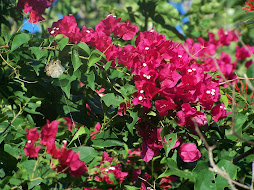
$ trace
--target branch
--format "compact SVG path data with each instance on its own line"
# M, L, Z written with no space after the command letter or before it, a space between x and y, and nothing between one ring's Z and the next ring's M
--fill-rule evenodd
M231 179L229 175L225 170L224 168L220 168L215 164L213 156L213 150L215 149L215 145L211 146L210 146L201 132L197 124L194 120L192 120L195 126L195 129L198 135L202 140L205 146L208 151L210 166L209 170L218 174L222 177L228 181L228 183L233 190L237 190L238 189L234 186L236 185L245 189L249 189L248 190L251 188L249 186L245 185Z

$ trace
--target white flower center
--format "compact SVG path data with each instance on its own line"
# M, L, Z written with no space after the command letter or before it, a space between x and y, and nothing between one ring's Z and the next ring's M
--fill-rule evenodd
M145 50L149 50L149 47L145 47Z

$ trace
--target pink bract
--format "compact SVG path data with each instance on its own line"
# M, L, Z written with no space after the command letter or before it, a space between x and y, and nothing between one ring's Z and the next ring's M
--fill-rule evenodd
M224 107L226 106L222 103L219 104L213 107L211 111L212 118L215 122L219 122L218 121L227 117L227 115L228 115L232 112L227 112L229 113L225 112L228 110Z
M63 124L67 124L69 132L70 131L72 131L73 127L73 123L72 119L65 117L62 118L66 120L67 121Z
M41 133L41 139L40 143L43 145L47 145L47 143L50 143L55 141L56 136L58 129L58 123L59 125L60 121L55 121L49 122L51 121L47 120L47 124L42 128Z
M41 146L36 146L36 142L34 142L30 140L26 143L26 145L24 149L24 153L28 156L32 158L34 158L38 157L38 153L41 148Z
M132 25L128 19L127 19L126 23L117 23L115 28L114 30L114 34L118 36L118 37L122 37L123 40L130 40L135 36L138 31L138 26L134 25Z
M27 131L26 138L27 136L27 140L36 141L39 139L39 134L37 130L37 128L32 128L34 129L24 129Z
M98 121L95 126L95 130L94 131L90 133L91 137L91 139L95 139L97 133L100 131L101 125Z
M30 12L29 17L29 22L32 23L38 23L40 21L46 20L41 15L45 13L45 9L51 6L50 2L47 0L19 0L17 6L18 8L23 9L23 10L25 13Z
M184 162L193 162L197 160L201 157L201 153L200 152L197 148L195 144L190 143L186 143L182 145L181 146L178 151L180 156Z

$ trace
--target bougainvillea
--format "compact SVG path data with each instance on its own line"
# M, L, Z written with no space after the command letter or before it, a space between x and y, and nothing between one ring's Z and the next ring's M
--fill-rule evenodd
M223 10L223 25L221 25L216 12L226 2L193 2L188 14L190 20L177 31L174 27L182 22L177 10L170 4L164 0L152 1L148 0L135 2L137 7L119 8L110 10L117 16L103 12L105 19L99 20L100 11L93 15L94 21L90 22L88 12L98 8L91 3L91 7L75 0L65 6L69 8L59 15L54 9L61 9L61 1L56 1L49 11L46 22L43 16L54 0L19 0L17 6L30 16L29 22L34 23L40 22L42 33L32 35L19 28L15 35L4 26L0 39L1 61L0 82L0 109L0 179L0 189L19 189L82 189L86 190L115 189L140 190L155 189L235 189L239 186L245 189L252 189L253 168L250 167L253 159L253 96L253 59L254 47L251 40L246 40L246 30L241 30L243 26L247 27L250 21L232 26L224 22L226 14L236 15L239 8ZM58 60L62 71L56 78L48 74L48 63L53 63ZM244 8L248 12L253 10L252 0ZM5 13L0 5L5 18L11 15ZM13 20L9 23L16 24L20 21ZM79 4L82 11L76 11ZM198 22L200 26L192 25ZM51 70L56 69L53 64Z
M19 0L17 6L18 8L23 9L23 10L25 13L29 12L29 22L32 23L37 23L45 20L42 16L44 13L45 15L45 9L51 6L51 3L55 1L53 0L49 0L51 1L45 0Z

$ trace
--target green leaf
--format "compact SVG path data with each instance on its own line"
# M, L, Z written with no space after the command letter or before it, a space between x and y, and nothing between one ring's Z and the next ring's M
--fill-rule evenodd
M134 186L124 185L126 186L124 186L126 190L138 190L141 189Z
M22 45L26 43L30 40L30 35L28 34L23 33L21 34L17 34L14 38L12 44L10 53L11 52L15 50Z
M82 64L82 63L79 57L78 51L74 48L72 48L72 54L71 59L72 57L72 62L74 70L74 73Z
M126 123L128 129L133 136L133 128L136 123L138 120L138 112L134 112L129 110L128 111L130 114L131 119L132 117L132 122L130 123Z
M110 76L108 77L111 79L120 78L124 78L126 74L123 72L113 69L110 69L111 71L112 72ZM113 73L112 71L113 70Z
M58 44L60 50L62 51L67 44L68 44L69 40L69 38L67 37L65 37L59 41Z
M90 56L91 52L91 51L87 44L82 42L77 45L83 50Z
M220 89L221 97L220 99L227 109L228 105L228 99L224 92L221 90Z
M111 65L112 61L109 61L103 66L106 71L108 70Z
M111 139L106 140L100 139L93 139L92 142L93 142L93 146L105 148L104 147L122 146L124 146L124 143L117 140Z
M90 71L87 75L86 73L87 78L87 82L88 82L87 86L91 88L93 90L95 90L95 75L93 71Z
M48 50L44 49L42 49L39 47L30 47L30 48L33 54L34 53L36 57L36 60L39 60L43 57L47 57L48 53Z
M238 135L242 134L243 125L246 121L248 118L248 116L246 114L242 113L237 113L236 116L235 123L235 127L236 133L240 134Z
M235 180L237 176L237 171L238 167L237 166L233 164L228 160L222 159L224 160L220 160L218 164L216 165L222 169L222 166L229 175L231 179ZM217 190L224 190L226 186L230 188L230 186L229 186L228 181L219 175L217 175L216 180L215 178Z
M36 186L40 184L43 180L41 178L39 179L35 179L37 180L30 179L32 180L27 183L28 185L28 189L31 189Z
M93 67L91 66L95 65L95 63L99 62L101 60L101 56L100 56L96 54L92 54L89 58L88 67Z
M27 171L25 172L28 178L28 179L32 177L34 170L35 165L36 167L36 160L27 160L23 162L22 161L19 165L19 168L25 169Z
M103 100L107 107L110 107L112 105L113 107L117 107L121 104L120 103L124 102L123 98L119 96L117 96L113 93L110 93L106 94L102 97L101 98L102 102Z
M70 144L84 134L90 134L90 131L86 128L88 127L80 127L79 129L75 134L70 143Z
M175 175L181 177L185 179L188 179L193 182L194 181L194 177L190 171L186 170L181 170L177 167L177 163L171 158L167 158L165 157L161 162L162 164L166 164L168 167L165 172L161 174L158 178L164 177L172 175Z
M196 181L194 184L194 189L197 190L204 190L204 189L208 190L212 190L216 189L216 186L214 182L213 184L213 180L215 180L215 176L214 175L209 169L208 163L203 161L199 161L197 164L197 165L193 171L193 173L194 177L195 175Z
M132 85L127 83L128 84L126 84L120 88L120 91L124 97L128 97L128 96L133 94L133 93L137 91L136 87Z
M250 64L252 65L248 68L246 75L247 73L248 78L254 78L254 64ZM252 84L253 84L253 83L252 82Z
M163 143L163 144L165 151L167 157L170 150L171 150L176 143L177 139L177 134L175 133L171 133L173 134L168 134L163 137L162 135L162 139L163 139L165 138L167 142L168 143Z
M172 5L165 1L160 1L157 6L156 5L155 11L164 15L169 15L173 17L174 18L178 18L179 13L177 9Z
M71 83L69 83L65 86L60 88L65 92L65 93L68 99L70 99L70 95Z
M80 160L85 161L85 163L87 163L91 161L96 157L97 157L99 153L93 148L91 147L84 146L80 147L76 147L71 149L75 152L80 152Z
M18 147L16 146L12 146L8 144L4 144L4 151L8 153L17 159L18 159L19 153L19 151L17 151Z

